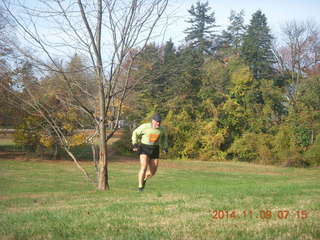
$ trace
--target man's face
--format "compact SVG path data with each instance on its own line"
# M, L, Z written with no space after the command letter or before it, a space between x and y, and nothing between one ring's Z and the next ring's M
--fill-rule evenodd
M152 120L152 127L155 128L159 128L161 123L154 120Z

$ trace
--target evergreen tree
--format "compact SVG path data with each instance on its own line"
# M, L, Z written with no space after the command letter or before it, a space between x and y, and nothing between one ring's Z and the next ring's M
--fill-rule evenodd
M203 64L203 55L196 49L189 47L186 48L182 49L177 53L177 62L175 66L174 73L176 74L172 74L170 81L170 94L168 97L168 102L171 109L173 108L178 109L182 106L184 106L184 109L193 112L199 102L198 101L198 93L201 87L202 81L202 71L201 67Z
M223 30L221 38L222 38L223 45L225 45L228 47L230 47L237 52L240 48L242 44L243 38L246 28L244 24L244 11L242 10L238 13L232 10L229 18L230 24L227 28L227 30Z
M176 59L176 51L173 41L172 43L172 39L168 40L164 47L164 53L163 60L164 64L174 64Z
M253 73L254 79L258 80L263 79L270 79L273 69L272 65L273 65L275 61L274 56L272 50L272 41L273 37L270 33L270 30L267 24L267 19L265 15L259 10L253 14L249 25L244 37L243 44L241 50L241 54L242 56L250 67L250 68Z
M210 14L211 7L208 6L208 2L204 3L197 2L195 7L193 4L191 7L191 9L187 11L191 14L191 18L187 22L191 24L191 27L186 29L185 32L187 35L185 39L190 46L196 48L200 50L204 53L211 54L214 42L213 28L216 27L215 23L214 10Z
M143 103L139 108L143 107L144 114L150 110L155 104L163 104L165 101L162 96L167 84L166 85L167 78L164 77L161 69L163 65L163 61L161 61L161 48L153 43L148 45L139 57L136 64L138 69L137 74L135 78L139 79L143 82L135 87L135 91L139 96L136 102Z
M136 113L130 112L131 115L135 115L138 120L142 116L151 111L155 110L160 111L157 109L159 105L161 111L165 111L168 100L173 98L171 97L175 95L173 86L176 84L176 77L180 74L177 68L176 51L173 43L170 39L164 46L157 46L154 44L149 44L137 59L135 64L136 72L134 76L135 80L139 80L142 84L135 86L128 102L132 109L135 109Z

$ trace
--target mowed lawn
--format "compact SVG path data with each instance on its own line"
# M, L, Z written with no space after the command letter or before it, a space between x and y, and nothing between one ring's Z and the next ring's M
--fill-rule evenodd
M145 191L141 193L137 192L137 181L138 161L113 161L109 165L111 191L97 192L93 186L84 179L71 161L23 161L3 159L0 162L0 239L78 239L98 240L113 239L151 239L239 239L320 239L320 168L305 169L287 168L234 163L174 161L162 160L156 177L147 182ZM84 167L93 174L94 169L91 163L87 162Z

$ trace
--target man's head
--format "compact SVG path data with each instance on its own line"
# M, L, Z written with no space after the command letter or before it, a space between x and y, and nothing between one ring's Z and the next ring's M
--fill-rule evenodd
M161 117L159 113L157 113L153 115L152 120L152 127L155 128L159 128L161 123Z

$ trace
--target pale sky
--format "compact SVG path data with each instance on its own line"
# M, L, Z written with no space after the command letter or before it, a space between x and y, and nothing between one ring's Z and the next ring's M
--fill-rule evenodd
M248 24L251 18L252 14L258 10L260 10L266 15L269 27L270 27L274 36L280 39L280 32L281 26L286 22L294 19L298 21L313 20L320 26L320 0L208 0L209 5L215 13L216 20L216 24L221 26L220 30L225 29L229 22L230 11L234 10L238 12L243 9L245 13L245 23ZM183 32L189 25L185 22L190 16L187 10L190 9L192 4L195 5L199 0L170 0L168 13L176 16L174 20L175 24L171 24L167 29L166 38L171 37L175 43L179 43L179 41L183 40L185 36ZM199 2L206 2L203 0Z
M291 20L303 21L312 20L320 27L320 0L208 0L211 11L215 11L216 25L222 26L217 29L219 32L226 28L229 23L229 18L231 10L235 10L237 13L244 9L245 15L245 24L249 23L253 13L260 9L266 16L268 24L271 29L273 35L281 44L281 38L280 29L285 23ZM151 40L159 44L164 43L171 38L176 46L180 46L184 41L185 35L184 30L191 26L185 21L190 18L190 14L188 12L192 5L196 5L199 0L169 0L169 4L166 13L170 22L160 22L157 36ZM57 40L60 35L55 34L54 29L48 26L46 22L38 22L42 28L40 26L40 32L47 40L51 41ZM21 0L29 6L37 5L35 0ZM64 48L60 46L59 49L65 55ZM164 26L167 26L166 31L164 31ZM207 0L202 0L199 2L204 2Z

